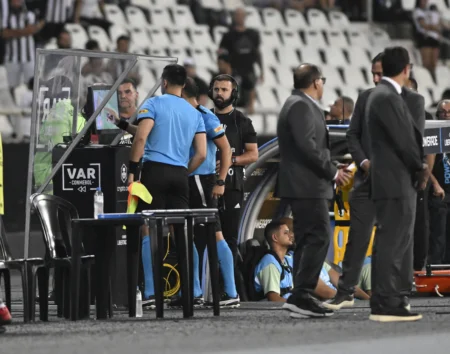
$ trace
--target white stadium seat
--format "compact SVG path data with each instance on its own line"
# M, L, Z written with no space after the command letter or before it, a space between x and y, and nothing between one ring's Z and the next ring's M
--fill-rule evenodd
M168 32L171 39L172 46L173 45L177 47L187 47L191 45L192 44L190 39L187 34L186 30L182 28L175 28L173 29L169 29Z
M185 49L181 48L168 47L168 52L169 56L178 58L178 64L183 65L184 60L188 57L188 56Z
M212 72L206 68L198 66L197 65L196 70L197 76L202 79L206 82L208 83L212 77ZM215 69L214 72L216 71Z
M130 5L135 6L137 6L148 11L152 8L153 4L152 5L152 0L130 0Z
M359 94L359 90L356 88L348 87L344 87L346 88L341 88L341 96L345 96L350 97L353 101L355 104Z
M366 49L370 49L371 48L371 44L369 39L366 33L359 31L353 30L348 33L349 35L350 46L353 48L353 47L357 47Z
M416 1L417 0L401 0L401 4L402 8L406 11L413 11L415 7Z
M219 0L200 0L200 4L203 8L212 10L217 11L223 10L223 6L224 7L221 1Z
M166 28L172 28L173 24L173 22L169 12L167 8L155 8L157 7L150 9L150 21L151 25L155 27Z
M320 10L312 8L308 10L307 15L308 22L310 27L316 29L329 29L330 25L330 24L325 14L325 13Z
M285 47L287 47L298 48L302 46L302 43L301 38L298 33L298 32L287 29L288 30L282 30L281 32L282 42Z
M271 109L275 110L279 108L279 104L275 95L272 88L262 87L257 87L257 94L262 107L266 109Z
M234 10L241 7L244 7L244 3L243 0L223 0L223 3L226 10Z
M343 82L338 70L335 66L325 65L327 66L323 66L322 71L322 75L326 78L326 82L325 86L324 91L326 91L331 87L337 87L341 84L343 87Z
M128 20L129 28L141 28L148 24L147 18L146 17L144 13L140 8L133 6L128 6L125 10L126 16Z
M291 47L287 46L284 46L286 47L280 49L278 53L279 55L281 65L280 69L285 68L290 70L290 68L297 67L301 62L302 61L298 54L298 48Z
M144 9L148 11L150 10L153 5L151 2L151 0L130 0L130 4L134 6L136 6Z
M413 74L418 83L419 87L421 87L423 90L426 88L431 88L435 87L435 84L429 71L423 67L421 66L415 65L413 68Z
M371 32L370 31L370 36L371 40L374 45L387 46L391 43L391 39L388 33L384 30L380 28L373 28Z
M261 45L262 47L267 48L271 48L271 49L275 48L279 48L281 45L280 39L277 32L275 31L269 30L265 30L265 29L260 31Z
M149 53L152 56L167 56L166 50L162 47L155 46L151 46Z
M346 68L342 68L345 82L349 87L358 88L363 88L367 87L369 83L366 80L362 72L366 68L360 68L361 70L352 67L348 67Z
M248 118L250 118L252 122L253 128L254 126L255 131L260 132L264 132L264 120L263 115L259 114L251 114L253 115L248 115Z
M450 87L450 69L446 66L437 66L435 72L435 76L437 80L437 84L438 88L442 91L449 87ZM414 67L413 69L413 74L414 72ZM440 96L437 98L440 99ZM420 88L420 84L419 82L419 86Z
M208 69L214 70L216 67L216 65L211 56L208 50L207 50L203 47L199 46L197 47L191 48L191 53L197 67L202 67Z
M338 97L338 95L336 91L335 86L329 85L328 84L328 80L325 89L324 87L323 95L321 101L323 108L326 108L330 106Z
M128 22L127 22L124 14L119 6L114 4L104 4L104 8L106 17L107 20L115 25L126 27L128 26Z
M249 28L253 28L257 29L264 28L259 12L255 7L245 7L246 13L246 26Z
M133 28L130 32L130 36L132 44L134 49L140 49L145 51L149 50L152 43L151 39L146 30L141 28Z
M265 126L264 133L267 135L276 135L277 133L278 115L276 114L267 114L265 117ZM284 103L284 102L285 101L281 102Z
M153 5L159 7L176 7L177 5L177 0L146 0L148 1L152 1Z
M346 67L350 65L349 64L346 58L342 49L340 48L331 46L326 49L322 49L325 54L326 60L328 66L342 67Z
M320 47L320 48L324 47L328 47L328 46L322 33L320 30L312 29L313 30L308 30L304 32L305 44L306 46L311 47Z
M167 47L171 44L171 40L167 33L163 28L155 27L150 27L149 26L148 31L151 37L153 43L158 45L160 47Z
M173 8L173 12L174 22L177 28L184 28L182 29L190 28L196 26L196 23L193 16L189 6L185 5L178 5L177 7Z
M201 45L206 48L212 49L218 47L214 43L209 32L209 27L206 25L198 25L194 27L189 29L189 31L191 39L194 43L194 45L198 44Z
M293 87L293 69L297 66L298 66L300 62L298 60L297 64L289 67L283 65L279 65L281 66L277 68L278 79L279 81L279 87L287 88L287 89L291 90Z
M127 30L123 27L116 25L114 25L109 28L109 36L111 40L111 45L115 48L116 43L117 39L121 36L128 36L129 34Z
M278 84L277 78L276 75L273 70L275 70L275 68L269 68L265 67L267 68L264 71L264 81L261 86L263 87L267 87L272 88L277 86Z
M279 86L277 87L276 88L276 93L279 101L282 105L290 95L292 90L286 87L283 87Z
M371 59L368 54L367 50L361 47L351 46L347 52L349 56L350 64L354 67L370 67L371 63Z
M292 30L300 30L307 29L309 26L303 14L300 12L296 10L291 9L287 9L285 12L285 16L287 25L287 29L288 28Z
M308 47L306 46L301 49L300 53L301 59L301 63L310 63L319 64L319 65L323 63L323 61L318 48L316 47Z
M85 49L85 45L86 43L89 39L87 34L84 28L79 24L74 24L68 23L66 24L65 25L65 29L70 33L72 42L72 47L75 49Z
M275 49L262 46L264 47L261 48L261 52L263 59L263 65L265 68L269 67L278 66L279 64L276 54Z
M221 41L224 34L228 32L228 28L224 26L215 26L213 29L213 38L216 45L219 46Z
M329 18L332 28L344 30L350 27L350 22L346 15L343 13L339 11L333 11L329 12Z
M287 26L286 25L281 14L277 9L271 8L264 8L262 11L262 16L264 23L264 28L272 30L276 30L285 28Z
M342 31L337 30L333 30L331 31L327 31L326 33L329 45L332 46L341 48L345 48L349 47L349 45L346 37Z
M89 38L98 42L101 50L104 51L109 51L114 50L116 46L115 43L111 43L110 39L108 35L104 29L102 27L91 25L88 29Z

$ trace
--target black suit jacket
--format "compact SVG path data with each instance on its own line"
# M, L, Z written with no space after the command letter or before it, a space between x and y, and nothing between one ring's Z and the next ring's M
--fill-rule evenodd
M365 114L368 98L375 88L371 88L360 93L356 102L349 128L347 131L347 143L349 151L358 168L365 159L370 160L370 150L367 126L365 119ZM409 109L409 110L423 137L425 122L425 105L423 96L407 88L403 88L402 96ZM364 172L359 168L355 175L354 184L354 192L368 193L370 184L366 179Z
M337 168L332 164L330 156L328 130L322 110L307 96L303 92L294 90L292 94L286 101L280 113L277 129L279 148L281 161L279 166L278 187L278 196L282 198L309 199L329 199L333 197L332 181L337 172Z
M390 199L407 197L415 195L415 184L416 173L422 169L423 158L422 135L423 128L413 118L405 101L392 84L383 80L372 92L368 97L365 118L368 125L371 167L370 175L371 185L371 198L375 200L380 199Z

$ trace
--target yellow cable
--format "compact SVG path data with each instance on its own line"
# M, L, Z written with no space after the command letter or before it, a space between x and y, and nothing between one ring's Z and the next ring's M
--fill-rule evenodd
M167 290L164 292L164 297L170 298L171 297L175 296L178 292L180 288L181 284L180 279L180 275L176 268L177 264L174 266L170 265L172 264L165 263L164 262L163 267L169 268L170 270L166 278L164 278L164 279L166 283L165 289ZM168 233L167 238L167 250L165 255L163 259L163 261L165 261L170 251L170 233ZM172 272L174 272L176 277L176 282L174 287L170 288L171 285L169 280Z

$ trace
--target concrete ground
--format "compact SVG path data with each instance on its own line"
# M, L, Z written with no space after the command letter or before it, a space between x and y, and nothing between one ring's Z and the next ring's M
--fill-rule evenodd
M209 309L195 310L195 318L184 320L180 310L166 310L164 319L156 321L154 312L150 311L144 313L144 317L140 319L129 319L124 311L117 312L113 319L105 321L87 320L76 323L56 318L56 309L52 305L49 323L22 324L20 301L13 304L14 324L7 327L7 333L0 335L0 353L65 354L73 353L120 354L145 352L156 353L231 353L263 354L268 353L347 353L405 353L446 352L450 345L450 298L411 299L413 309L423 314L424 318L420 321L413 323L379 324L368 320L368 302L357 302L354 308L344 310L327 319L312 319L294 320L289 317L288 313L268 303L243 303L240 309L232 310L222 310L220 317L214 317ZM16 296L19 289L15 286Z

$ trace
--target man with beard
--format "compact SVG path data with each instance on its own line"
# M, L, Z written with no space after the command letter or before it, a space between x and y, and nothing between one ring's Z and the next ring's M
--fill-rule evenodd
M330 309L337 310L343 307L353 306L355 287L358 281L375 223L375 206L370 197L370 180L369 176L370 166L370 151L367 124L364 120L368 98L375 88L371 88L361 93L358 97L347 134L347 141L349 150L358 168L355 174L354 183L350 197L350 206L351 224L342 267L343 271L339 281L338 291L334 299L324 305ZM402 97L408 107L413 119L419 127L423 136L425 121L424 98L419 94L407 88L403 88ZM374 85L378 85L383 75L382 61L383 53L379 53L372 61L372 72ZM410 308L409 299L405 296L404 303L405 308ZM405 289L405 295L412 289Z
M225 131L226 136L230 144L232 153L232 163L225 181L221 180L216 181L218 185L225 185L225 192L219 201L219 211L223 234L231 249L235 260L237 253L237 241L240 213L243 202L244 172L244 166L254 162L258 159L258 149L255 130L250 119L241 112L233 107L239 98L239 88L237 82L231 75L217 75L211 82L208 95L214 102L214 112L219 119ZM220 156L217 156L216 172L220 171Z

